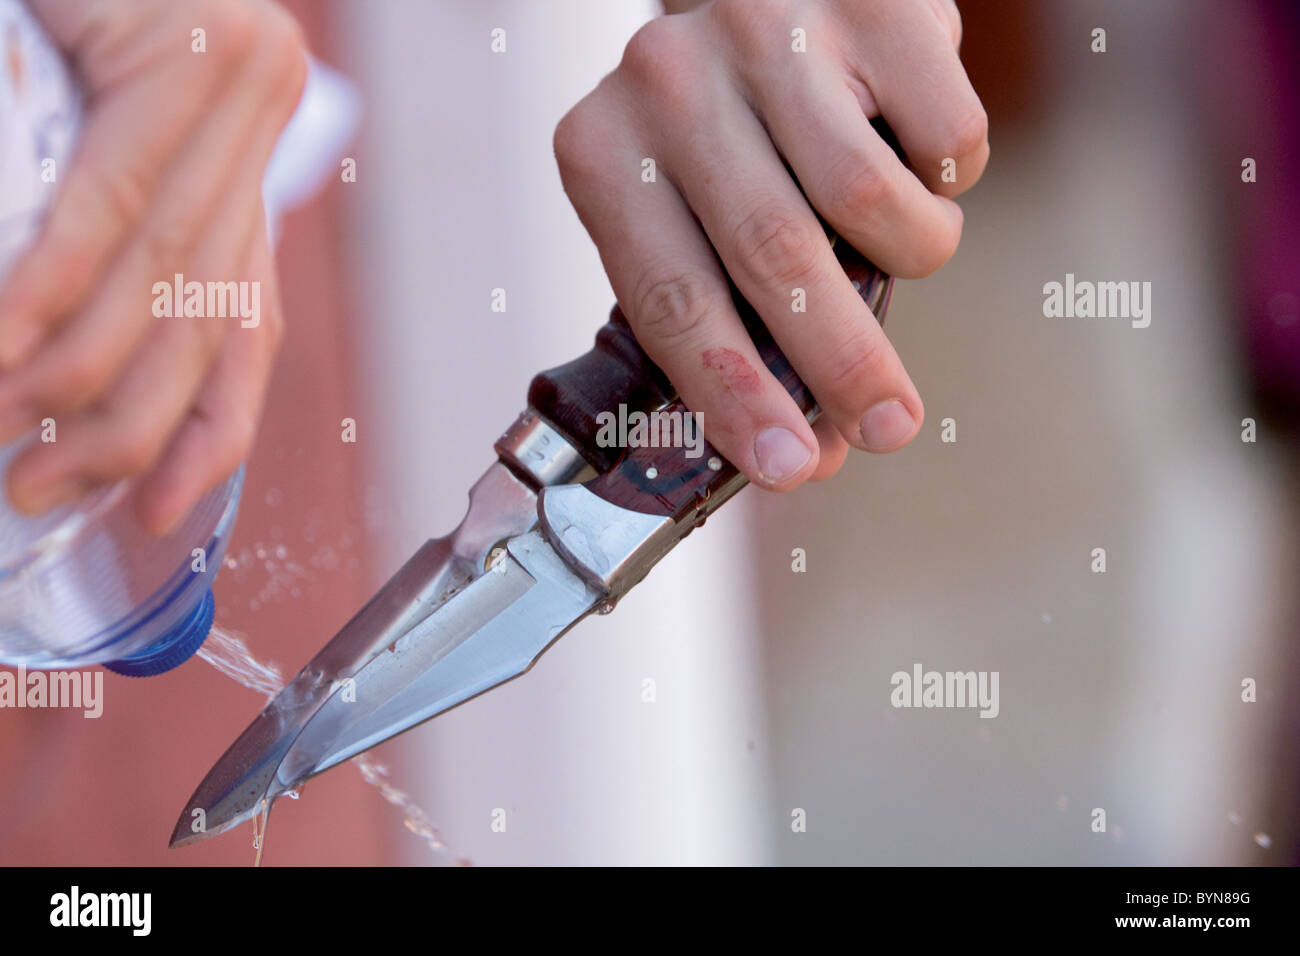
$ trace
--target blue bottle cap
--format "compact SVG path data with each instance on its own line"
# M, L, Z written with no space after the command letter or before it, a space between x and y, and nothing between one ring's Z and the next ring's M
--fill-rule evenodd
M173 669L186 661L196 653L210 632L215 612L215 603L212 591L208 588L189 616L162 638L145 648L125 658L104 664L105 668L121 675L133 677L153 676Z

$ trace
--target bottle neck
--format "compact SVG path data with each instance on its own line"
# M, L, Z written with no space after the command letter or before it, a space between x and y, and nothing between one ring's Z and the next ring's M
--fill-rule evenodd
M131 655L104 665L107 669L125 676L138 677L153 676L173 669L188 660L198 651L211 630L215 609L215 602L211 589L206 589L191 612L166 634L149 646Z

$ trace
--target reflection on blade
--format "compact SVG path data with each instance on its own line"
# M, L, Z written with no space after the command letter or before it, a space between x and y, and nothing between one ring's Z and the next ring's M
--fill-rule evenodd
M286 755L277 774L276 789L293 789L308 777L324 770L527 670L550 644L594 608L603 596L570 570L538 531L511 540L507 555L494 569L442 606L437 613L372 661L355 678L354 694L335 694L310 720Z
M206 777L173 831L173 847L220 833L252 817L262 803L302 784L306 779L524 671L549 644L596 606L604 597L570 570L538 531L511 538L506 553L493 568L444 601L433 614L423 619L353 672L332 672L341 676L324 684L321 672L309 666L276 698ZM202 828L195 827L195 810L201 810Z
M319 709L365 666L483 574L486 559L495 543L527 531L536 521L536 493L498 462L490 467L471 490L468 514L452 535L426 543L278 695L231 746L199 785L174 828L170 846L179 846L212 836L251 818L263 800L283 792L275 783L276 770L301 730Z

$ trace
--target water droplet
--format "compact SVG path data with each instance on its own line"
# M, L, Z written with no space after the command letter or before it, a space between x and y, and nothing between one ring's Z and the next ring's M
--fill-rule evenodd
M275 557L280 560L286 560L288 555L287 549L284 545L280 545L275 550Z
M1261 832L1254 834L1254 842L1262 848L1267 849L1271 847L1272 840L1268 834Z
M657 467L651 466L645 470L645 477L650 480L653 480L657 478L659 473Z
M266 831L269 815L269 801L264 798L260 801L259 807L252 820L254 832L253 846L256 851L254 866L259 868L265 841Z
M224 675L244 686L262 693L270 700L285 686L285 681L277 665L257 661L238 633L215 626L208 639L197 654ZM407 829L424 839L431 850L459 865L471 865L465 858L453 858L426 814L408 795L387 781L388 768L372 762L363 754L353 760L367 782L376 788L384 799L404 813L404 823ZM259 866L265 842L270 801L262 799L253 818L253 843L256 853L254 865ZM315 668L305 676L319 684L325 677L323 669ZM282 794L292 799L299 799L301 790L293 789Z
M722 460L717 456L713 456L708 459L708 467L714 471L719 471L722 466Z

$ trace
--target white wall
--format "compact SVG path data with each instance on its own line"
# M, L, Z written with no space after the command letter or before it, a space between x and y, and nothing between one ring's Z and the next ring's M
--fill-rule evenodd
M563 194L551 150L551 133L562 114L616 65L628 37L652 12L648 3L592 0L468 2L337 3L353 73L368 99L368 118L356 151L360 179L351 193L350 267L364 281L357 318L364 391L373 398L360 427L380 453L372 460L371 525L393 567L425 539L452 529L464 509L466 490L490 460L492 442L522 407L531 375L586 351L614 300L594 249ZM405 736L392 763L394 781L416 792L451 847L479 863L752 863L767 860L763 752L744 505L736 501L688 541L609 617L587 621L551 649L531 673ZM495 26L507 30L507 54L491 54L488 35ZM490 289L507 289L508 313L489 312ZM491 812L507 810L507 833L490 832ZM642 703L642 679L656 680L657 703ZM410 862L429 859L418 840L410 840Z

